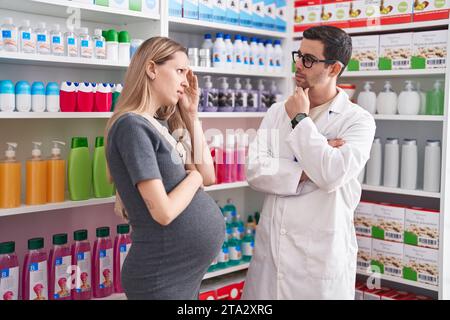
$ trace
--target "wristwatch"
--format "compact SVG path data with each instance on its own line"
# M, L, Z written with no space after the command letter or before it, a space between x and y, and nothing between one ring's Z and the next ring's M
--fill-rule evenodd
M293 130L297 124L302 120L307 117L308 117L308 114L304 113L298 113L291 121L292 126Z

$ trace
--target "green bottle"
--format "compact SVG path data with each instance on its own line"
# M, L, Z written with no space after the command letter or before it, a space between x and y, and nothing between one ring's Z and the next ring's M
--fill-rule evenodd
M229 248L227 238L225 233L225 237L218 259L217 268L225 268L228 266L229 262Z
M236 214L237 210L235 206L232 204L231 199L227 199L227 203L223 208L223 212L224 216L228 218L231 223L234 214Z
M254 241L253 232L251 228L247 228L246 233L242 241L242 253L243 257L242 260L246 262L250 261L253 255L254 245Z
M236 239L237 238L232 238L232 239L228 241L229 257L229 265L237 265L241 262L242 258L241 244L240 240Z
M430 91L427 92L426 99L426 114L429 115L443 115L444 113L444 91L442 88L441 81L443 80L437 80L434 84L434 89Z
M94 196L97 198L106 198L111 196L113 192L113 184L109 182L109 179L107 175L107 165L105 152L104 141L104 137L96 137L94 154L93 161L93 182Z
M225 219L226 229L226 240L228 241L232 239L233 237L233 233L232 224L228 218L228 217L225 216L224 219Z
M88 146L88 141L86 137L74 137L72 140L71 149L68 160L68 184L70 199L73 201L87 200L91 198L92 174L92 166Z

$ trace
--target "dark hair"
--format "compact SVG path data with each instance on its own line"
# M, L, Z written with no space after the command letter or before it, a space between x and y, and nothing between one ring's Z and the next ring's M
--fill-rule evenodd
M344 64L344 67L339 75L340 76L348 64L352 54L352 41L350 36L344 31L336 27L328 26L316 26L308 29L304 31L303 36L305 39L312 40L317 40L321 41L324 45L324 53L325 59L330 60L337 60Z

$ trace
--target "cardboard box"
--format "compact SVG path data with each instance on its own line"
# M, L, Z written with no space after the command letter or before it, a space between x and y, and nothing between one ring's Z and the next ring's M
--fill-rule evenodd
M294 18L294 32L300 32L305 30L311 27L320 25L321 21L321 15L322 9L321 0L310 0L308 1L305 0L301 1L296 1L294 11L295 9Z
M435 0L437 1L429 0L420 0L414 1L413 14L413 22L420 21L425 21L445 19L449 19L450 0Z
M409 23L412 21L413 9L413 1L397 0L385 0L381 1L380 12L380 20L382 25L393 24Z
M241 26L252 27L253 13L253 1L251 0L241 0L240 3L240 16L239 23Z
M364 293L364 300L381 300L381 296L390 292L394 290L391 289L386 287L385 287L378 289L366 290Z
M352 37L352 43L353 47L352 54L348 67L347 66L348 71L365 71L378 70L379 50L379 35L371 35L369 36L360 36Z
M400 206L393 205L387 204L377 204L379 205L374 205L373 210L374 224L372 228L372 237L376 239L398 242L403 242L404 236L404 230L405 208Z
M215 290L210 290L212 291L200 292L199 296L199 300L217 300L217 295Z
M212 22L213 20L213 0L199 0L199 20Z
M371 267L373 272L375 272L401 278L403 274L403 255L404 245L401 243L372 239L372 256Z
M265 20L265 0L253 0L253 11L252 18L253 16L252 22L252 26L255 28L263 29L264 28Z
M431 210L427 210L420 208L407 208L405 211L405 223L404 240L405 244L436 249L439 249L439 227L440 219L439 211Z
M398 34L390 34L380 35L380 47L379 70L393 70L410 69L411 67L412 49L413 33L400 33Z
M199 20L199 0L183 0L183 17L186 18Z
M242 283L240 282L238 283L233 283L222 287L217 289L217 296L218 300L239 300L241 296L242 288Z
M160 14L159 9L159 1L157 0L145 0L144 2L143 0L142 11L142 12L151 15L158 15Z
M418 247L409 245L405 245L404 250L404 257L403 278L409 280L438 286L439 272L439 254L438 250Z
M342 28L349 28L350 24L349 23L350 16L349 14L351 1L347 0L336 0L338 1L330 0L322 0L321 23L323 25L328 25L337 27Z
M239 23L240 9L240 0L227 0L227 5L226 22L229 24L238 25Z
M350 7L349 14L350 18L349 21L350 27L372 27L377 26L381 24L380 19L380 12L381 0L358 0L350 3Z
M276 0L276 15L275 30L279 32L286 32L287 30L287 1L285 0Z
M226 0L213 0L213 22L222 23L226 23L227 4Z
M175 17L182 17L183 6L182 5L182 0L169 0L169 15Z
M271 31L275 30L276 12L276 5L275 0L265 0L265 22L263 28L267 30L271 30Z
M370 237L372 236L373 216L373 209L374 203L361 201L358 205L355 211L354 219L355 231L358 236L363 236Z
M411 63L413 69L424 69L445 68L446 64L447 48L447 40L448 30L436 30L434 31L418 32L413 34L413 55Z
M358 249L357 260L357 270L367 273L370 272L372 248L372 238L366 237L357 236Z

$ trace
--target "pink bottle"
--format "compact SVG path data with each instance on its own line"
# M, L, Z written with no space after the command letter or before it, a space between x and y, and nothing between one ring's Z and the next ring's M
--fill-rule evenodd
M44 238L35 238L28 240L28 252L25 257L22 275L22 300L48 300L48 286L47 253L43 250L44 246Z
M244 135L238 136L237 147L237 149L235 153L236 161L235 160L236 166L236 180L239 181L244 181L246 180L246 176L245 165L247 155L248 137L245 133Z
M130 226L127 224L122 224L117 226L117 235L115 239L114 248L114 287L116 293L122 293L123 291L121 284L121 273L122 267L126 257L127 256L131 246L131 239L129 234L130 230Z
M79 84L78 88L77 99L77 112L93 112L94 108L95 99L94 98L94 93L92 85L88 82L84 82Z
M97 240L95 241L93 255L92 273L94 277L93 288L93 293L95 298L102 298L110 296L113 292L114 287L113 282L114 277L113 270L113 249L112 242L109 236L110 235L110 231L109 227L101 227L96 229Z
M214 162L214 166L216 178L216 184L221 184L223 180L224 165L223 156L223 151L222 146L223 144L221 135L217 135L212 137L212 140L210 146L211 156Z
M77 108L77 91L78 83L72 82L64 82L61 84L60 93L60 106L61 112L75 112Z
M226 146L226 147L223 153L224 155L224 163L223 178L222 182L225 183L231 183L236 181L236 169L237 167L235 161L235 136L231 134L227 135Z
M97 112L109 112L111 108L112 98L112 94L110 85L107 83L101 83L97 85L97 89L95 95L95 106L94 111Z
M19 290L19 265L17 257L15 253L15 242L6 242L4 243L0 243L0 300L18 300Z
M67 234L58 234L53 236L53 247L50 252L49 261L49 300L71 300L71 272L72 260L70 248L67 244Z
M72 284L72 300L87 300L91 299L92 295L91 268L91 254L90 245L88 241L88 230L79 230L74 232L74 242L71 249L72 258L72 262L76 269L74 276L75 280Z

